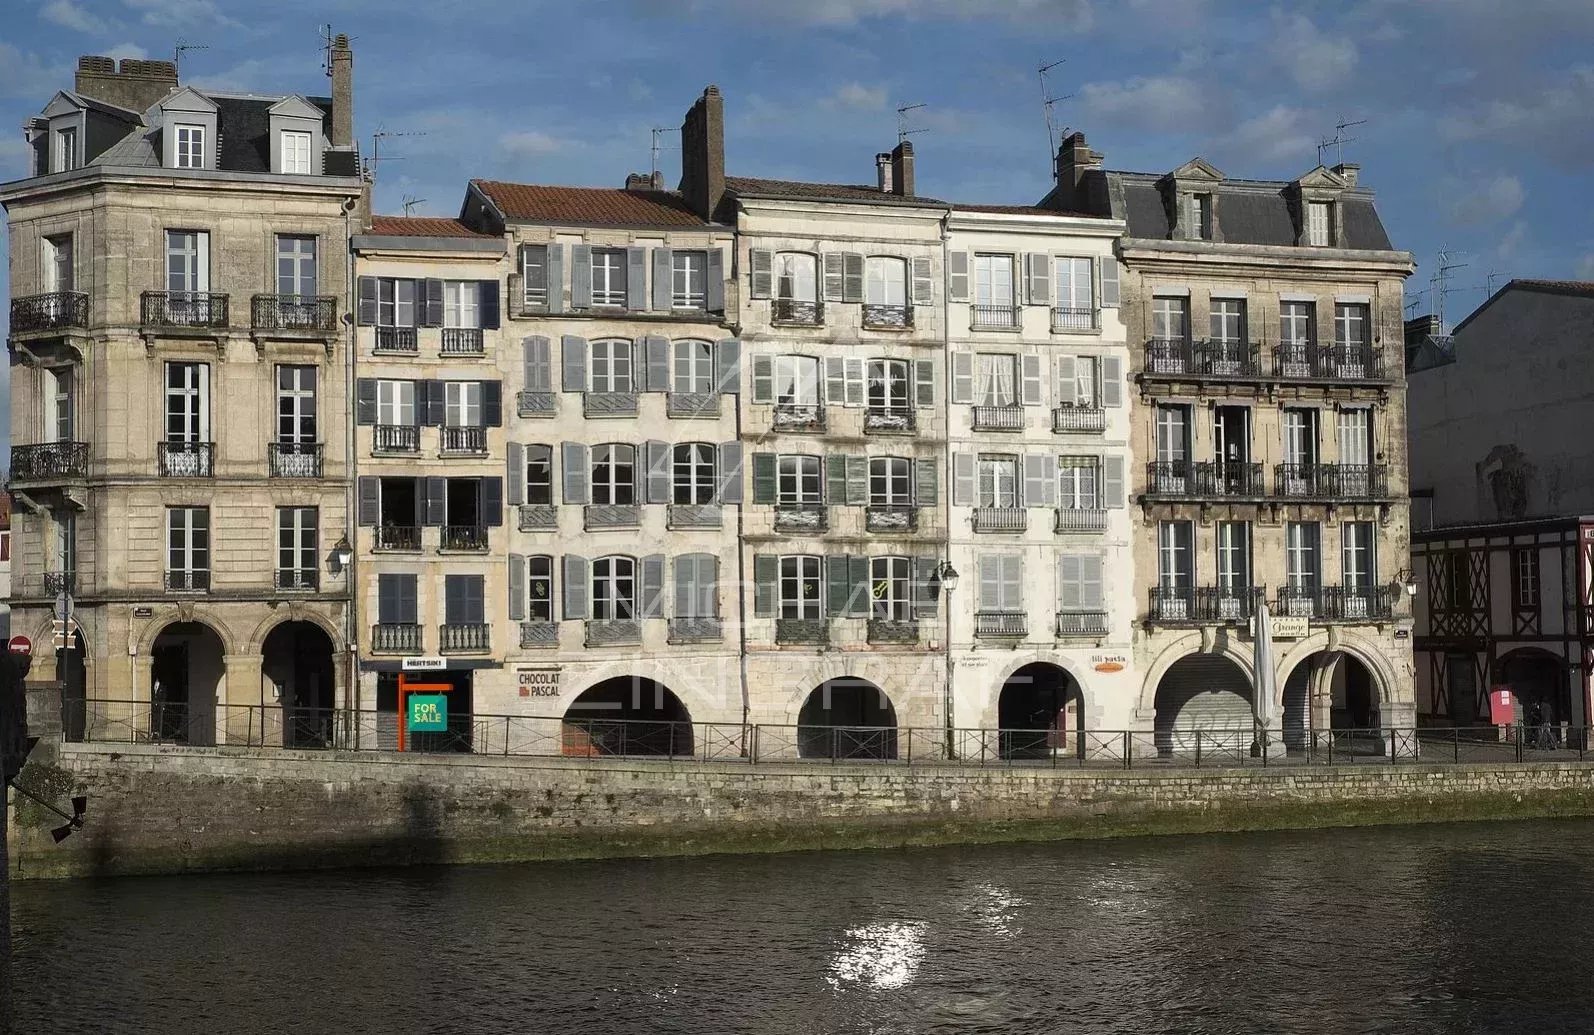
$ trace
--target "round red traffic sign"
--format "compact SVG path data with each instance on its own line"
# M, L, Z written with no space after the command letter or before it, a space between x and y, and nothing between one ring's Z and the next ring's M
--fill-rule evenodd
M18 635L10 638L8 642L8 649L11 654L30 656L32 651L32 642L27 636Z

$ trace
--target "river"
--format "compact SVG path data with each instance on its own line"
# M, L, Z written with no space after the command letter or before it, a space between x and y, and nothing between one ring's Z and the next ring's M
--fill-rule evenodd
M1594 1030L1594 954L1582 929L1594 916L1594 822L1455 825L889 851L244 876L125 879L23 884L15 887L20 1031L205 1033L670 1033L1257 1032L1549 1032Z

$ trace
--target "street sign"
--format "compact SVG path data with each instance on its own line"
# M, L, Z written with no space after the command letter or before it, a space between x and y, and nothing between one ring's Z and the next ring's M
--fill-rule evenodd
M18 635L10 638L8 642L8 649L11 654L26 656L31 656L32 648L32 642L27 636Z
M407 704L408 730L413 733L424 732L446 732L448 727L447 712L447 696L443 694L413 694L408 697Z
M445 658L438 656L414 656L401 659L401 671L438 671L447 669L447 662Z
M1274 639L1297 639L1304 638L1308 635L1310 630L1308 617L1301 616L1275 615L1270 618L1270 630Z

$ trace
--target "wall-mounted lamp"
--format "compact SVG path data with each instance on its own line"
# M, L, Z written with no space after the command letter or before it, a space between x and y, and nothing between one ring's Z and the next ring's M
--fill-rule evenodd
M346 572L352 564L353 556L353 549L346 534L333 546L331 555L336 571Z

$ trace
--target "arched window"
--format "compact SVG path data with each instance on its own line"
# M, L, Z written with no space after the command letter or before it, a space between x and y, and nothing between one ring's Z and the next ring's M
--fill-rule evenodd
M595 559L592 570L592 617L600 621L633 621L637 615L636 560L626 556L611 556Z
M714 501L716 480L715 447L708 443L684 443L673 446L672 482L673 486L672 502L676 504L708 504Z
M636 503L635 484L635 447L627 444L604 444L592 446L591 455L591 502L596 505L632 505Z
M590 372L590 391L597 393L629 393L635 391L633 372L633 344L628 339L593 341L590 346L589 368Z
M910 369L907 361L899 360L876 359L868 361L867 372L867 406L870 411L899 412L910 409Z
M777 299L792 301L813 302L817 300L816 257L811 253L783 252L776 255L775 268L775 294Z
M672 370L672 391L679 393L698 394L707 394L715 391L713 345L708 341L684 340L673 343Z
M777 405L793 406L818 405L819 361L817 357L794 355L774 357L773 369L774 387L774 400Z

